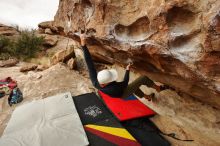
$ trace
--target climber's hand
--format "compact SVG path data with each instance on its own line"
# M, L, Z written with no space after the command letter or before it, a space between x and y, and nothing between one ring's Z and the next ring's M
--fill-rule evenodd
M86 44L86 34L84 33L82 34L80 34L80 40L81 46L85 46Z
M129 63L126 68L126 70L130 70L132 63Z

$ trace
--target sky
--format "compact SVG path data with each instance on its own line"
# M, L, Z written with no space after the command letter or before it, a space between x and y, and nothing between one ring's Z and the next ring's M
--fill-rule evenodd
M26 28L37 28L37 25L41 22L46 21L53 20L55 15L58 8L59 0L0 0L0 23L6 24L9 25L18 25L19 27Z

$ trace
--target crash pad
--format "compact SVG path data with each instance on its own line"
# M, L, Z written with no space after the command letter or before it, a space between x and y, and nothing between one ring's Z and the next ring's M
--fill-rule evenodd
M84 126L89 140L91 145L97 146L101 145L106 146L118 145L123 146L141 146L133 136L115 119L113 118L110 119L104 120L93 124L89 124Z
M88 93L86 94L81 95L77 96L74 96L73 98L75 105L80 117L83 124L83 125L90 124L105 120L113 117L112 113L109 111L103 103L101 99L94 93Z
M34 101L20 106L16 108L12 115L10 120L0 140L0 146L59 146L63 145L68 146L84 146L89 144L88 140L81 122L70 93L64 93L57 95L39 100Z
M140 101L133 95L126 98L116 98L111 97L108 95L100 91L99 92L100 96L104 101L106 105L114 114L120 121L124 121L128 120L142 117L151 116L155 115L155 112Z
M149 146L170 146L170 143L160 135L159 130L149 119L150 117L148 113L147 116L141 117L133 119L129 119L124 121L119 121L109 109L106 106L101 98L94 93L85 94L73 97L74 102L85 129L89 142L91 146L115 146L119 145L134 146L138 145ZM136 100L136 97L130 97L124 100L129 101ZM119 108L123 106L124 105L119 105ZM90 108L94 106L96 108ZM129 112L130 109L126 111Z
M170 142L166 140L162 135L161 137L161 133L160 131L154 123L147 117L143 117L141 118L128 120L120 123L132 134L132 135L141 145L146 146L171 146Z
M94 93L87 93L89 94L85 94L73 97L73 99L80 117L85 129L90 145L91 146L114 146L118 145L135 146L140 146L140 145L136 140L120 123L117 119L108 109L104 104L101 98Z

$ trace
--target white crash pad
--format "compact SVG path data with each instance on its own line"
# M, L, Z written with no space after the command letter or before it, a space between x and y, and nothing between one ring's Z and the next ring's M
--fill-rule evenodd
M80 119L76 109L70 93L62 94L35 101L23 105L15 109L9 122L0 140L0 146L85 146L89 144L89 143L84 130Z

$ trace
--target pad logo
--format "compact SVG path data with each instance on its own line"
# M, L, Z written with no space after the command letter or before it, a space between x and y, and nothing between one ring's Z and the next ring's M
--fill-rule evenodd
M102 114L102 112L100 108L95 105L94 106L90 106L84 109L85 116L86 115L90 115L88 116L96 117L101 114Z

